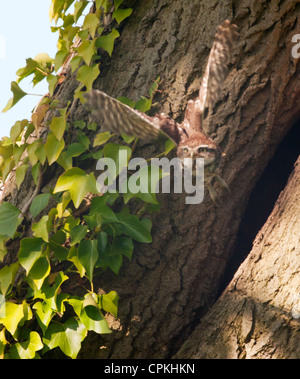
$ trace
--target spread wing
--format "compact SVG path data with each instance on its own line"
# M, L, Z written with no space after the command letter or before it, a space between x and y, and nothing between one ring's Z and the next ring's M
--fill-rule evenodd
M198 131L202 129L202 121L205 108L212 109L219 98L222 86L228 72L228 65L230 61L232 46L235 39L238 35L236 25L232 24L226 19L222 24L218 26L215 36L215 40L210 52L206 69L201 84L199 92L199 96L197 99L188 102L184 122L185 128L189 131Z
M109 130L119 134L124 133L128 135L135 136L144 139L156 138L159 134L161 132L173 139L175 143L179 142L180 137L177 123L166 115L162 114L151 117L126 105L102 92L98 90L93 90L84 95L87 99L87 105L91 112L92 119L104 130Z
M212 108L220 96L221 86L227 75L228 71L228 65L230 60L233 43L238 34L236 25L232 24L226 19L222 24L218 26L215 36L215 40L210 53L204 76L201 85L199 93L199 106L204 111L205 107Z

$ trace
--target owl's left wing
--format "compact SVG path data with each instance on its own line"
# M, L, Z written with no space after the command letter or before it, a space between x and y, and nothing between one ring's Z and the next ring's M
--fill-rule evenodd
M131 136L135 136L144 139L156 138L160 132L166 134L169 138L173 139L175 143L179 143L179 132L177 123L164 114L161 114L151 117L124 104L101 91L97 90L93 90L86 94L87 105L91 112L92 119L104 130L109 130L119 134L124 133Z

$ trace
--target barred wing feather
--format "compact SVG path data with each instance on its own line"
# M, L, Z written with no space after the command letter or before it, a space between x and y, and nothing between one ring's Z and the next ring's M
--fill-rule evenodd
M98 90L93 90L86 94L88 108L91 110L92 119L101 126L102 130L109 130L119 134L123 133L143 139L156 138L160 131L159 123L155 123L154 119L148 116L143 113L133 109L117 100Z

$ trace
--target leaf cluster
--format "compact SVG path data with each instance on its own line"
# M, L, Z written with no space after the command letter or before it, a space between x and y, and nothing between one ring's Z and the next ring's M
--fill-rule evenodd
M58 163L64 170L53 188L44 193L40 193L32 199L28 212L18 208L8 202L0 204L0 262L7 255L6 244L9 239L20 239L20 245L17 261L0 269L0 358L37 358L56 347L69 357L75 359L89 330L100 334L112 332L105 316L109 313L118 318L118 294L113 290L106 294L94 292L94 279L108 268L118 275L124 258L131 260L134 248L134 241L141 243L151 243L151 222L148 218L131 214L127 204L133 197L139 199L144 210L150 204L158 206L155 195L151 190L134 194L99 193L94 173L88 173L73 164L86 160L107 157L114 159L118 168L112 180L117 180L121 170L129 163L118 161L119 151L125 149L130 159L136 139L122 135L125 144L107 143L114 134L107 132L96 134L92 145L86 131L96 131L98 125L85 123L82 119L70 125L69 118L69 104L63 107L58 104L54 97L55 88L62 83L64 66L68 61L79 83L73 95L83 101L83 93L90 90L100 71L101 51L106 51L111 57L115 41L120 36L116 28L105 29L101 21L107 13L111 12L112 18L117 25L131 15L132 9L122 8L123 0L94 0L94 13L85 12L91 2L83 0L52 0L50 8L50 19L56 23L52 30L58 33L58 50L54 59L43 53L26 60L26 66L17 71L17 79L11 83L12 96L3 111L7 111L26 95L18 84L26 77L32 76L33 86L45 78L49 86L49 95L44 96L32 114L31 120L19 120L11 127L10 136L0 140L0 173L3 184L13 169L19 190L27 174L31 174L36 185L49 166ZM126 98L118 99L145 113L151 108L154 94L158 86L158 78L150 88L148 97L143 97L136 102ZM29 137L42 126L47 126L49 130L46 141ZM83 291L84 295L76 296L66 289L70 282L75 283ZM25 235L22 221L27 218L33 221L29 237ZM56 111L48 125L42 125L47 111ZM77 141L68 143L75 129ZM173 147L167 141L165 152L166 155ZM118 213L113 206L117 201L120 205ZM80 212L89 201L90 205L85 212ZM151 177L151 172L147 170L142 174Z

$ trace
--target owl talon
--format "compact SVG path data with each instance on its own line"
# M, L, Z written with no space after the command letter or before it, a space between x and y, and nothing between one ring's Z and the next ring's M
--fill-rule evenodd
M231 192L227 184L220 176L216 174L215 177L215 179L218 183L222 189L222 190L226 190L228 193L232 193Z
M207 186L209 193L210 196L212 200L215 205L219 205L220 203L220 199L217 193L213 187L211 183L210 182Z
M220 197L216 191L213 186L213 182L215 181L218 183L222 190L227 192L230 193L230 190L228 186L224 180L217 174L213 174L206 183L210 196L214 204L217 205L221 204L221 202Z

